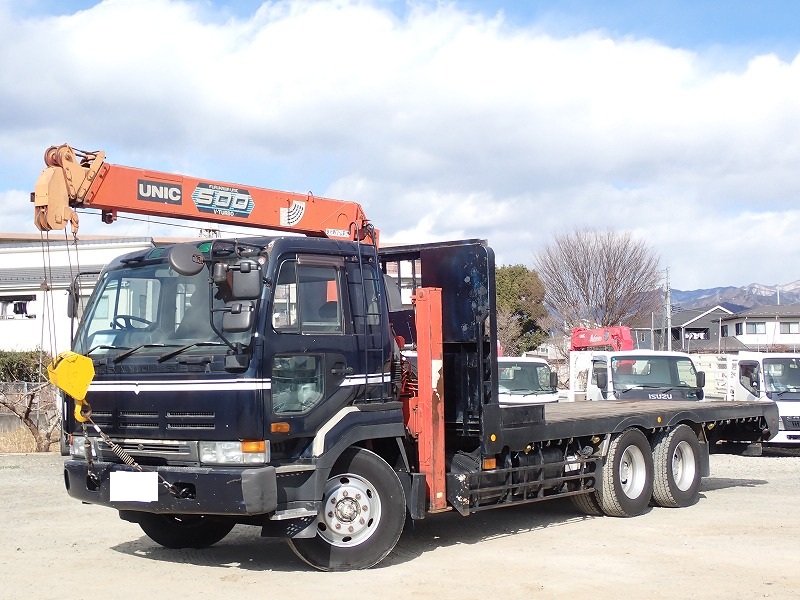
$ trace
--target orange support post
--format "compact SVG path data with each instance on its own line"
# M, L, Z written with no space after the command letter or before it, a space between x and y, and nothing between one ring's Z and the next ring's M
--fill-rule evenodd
M418 288L415 293L417 342L418 396L415 408L419 465L420 472L425 474L428 489L429 511L434 512L447 510L445 466L443 354L442 343L442 311L441 288Z

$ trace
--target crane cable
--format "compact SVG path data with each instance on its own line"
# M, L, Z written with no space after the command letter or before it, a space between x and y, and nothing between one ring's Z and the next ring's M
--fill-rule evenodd
M44 334L45 320L49 321L49 337L51 364L53 368L57 362L58 342L55 324L55 309L53 300L54 282L51 250L49 233L40 232L41 245L43 260L44 279L40 287L44 294L44 299L46 318L42 320L42 328L39 358L39 366L40 380L43 374ZM145 471L125 449L111 439L91 418L91 406L85 401L80 403L80 418L75 419L80 422L84 439L84 456L87 462L87 476L99 484L99 477L93 472L93 454L87 424L89 422L100 438L124 464L140 472ZM84 299L80 292L79 280L80 270L79 250L77 232L73 231L73 241L76 273L73 267L69 238L65 229L65 246L69 275L68 293L72 298L78 313L82 313L84 309ZM174 496L181 497L186 496L180 489L166 481L162 475L158 473L159 482Z

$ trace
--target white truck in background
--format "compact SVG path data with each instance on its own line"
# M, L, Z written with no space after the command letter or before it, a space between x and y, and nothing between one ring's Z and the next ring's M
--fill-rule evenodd
M501 406L540 403L558 402L558 381L556 372L545 359L538 357L521 357L499 356L497 360L499 389L498 400Z
M702 400L704 396L705 373L697 370L690 355L682 352L642 350L597 351L589 350L570 351L570 381L568 401L624 400Z
M769 445L800 445L800 353L775 353L742 351L735 355L727 355L727 385L725 399L738 401L771 400L777 404L779 412L779 433L769 441Z

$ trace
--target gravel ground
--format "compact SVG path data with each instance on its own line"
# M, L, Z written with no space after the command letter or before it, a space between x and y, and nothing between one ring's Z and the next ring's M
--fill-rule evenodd
M762 457L711 456L712 475L703 482L699 503L684 509L653 508L637 518L586 517L575 512L567 499L487 512L465 518L452 512L426 519L405 532L393 554L372 570L346 573L319 573L305 566L282 541L260 538L257 528L238 526L221 542L210 549L173 551L161 548L144 536L137 525L121 521L111 509L81 504L66 495L61 474L61 457L56 454L0 455L0 599L48 599L82 597L125 599L158 598L217 598L233 596L304 598L351 597L474 599L500 596L507 598L707 598L711 599L800 598L800 522L800 452L770 451Z

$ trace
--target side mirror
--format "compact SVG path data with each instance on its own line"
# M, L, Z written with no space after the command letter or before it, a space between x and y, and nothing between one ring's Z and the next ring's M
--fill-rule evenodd
M194 276L201 272L204 266L205 260L203 254L193 243L175 244L169 251L168 260L170 266L173 270L181 275L188 276Z
M557 389L558 385L558 375L556 371L551 371L550 374L550 381L549 381L551 389Z
M232 273L231 290L233 297L238 300L255 300L261 297L263 283L260 266L255 261L242 260L231 268Z
M596 373L597 387L604 391L607 390L608 384L608 377L606 371L597 371Z
M705 385L706 381L705 372L703 371L698 371L696 375L697 387L702 389Z
M235 301L226 303L222 320L222 331L229 333L239 333L251 330L255 320L255 303L252 301L239 302Z
M213 264L212 273L212 279L214 283L218 285L227 281L227 274L228 270L225 264L218 262Z

